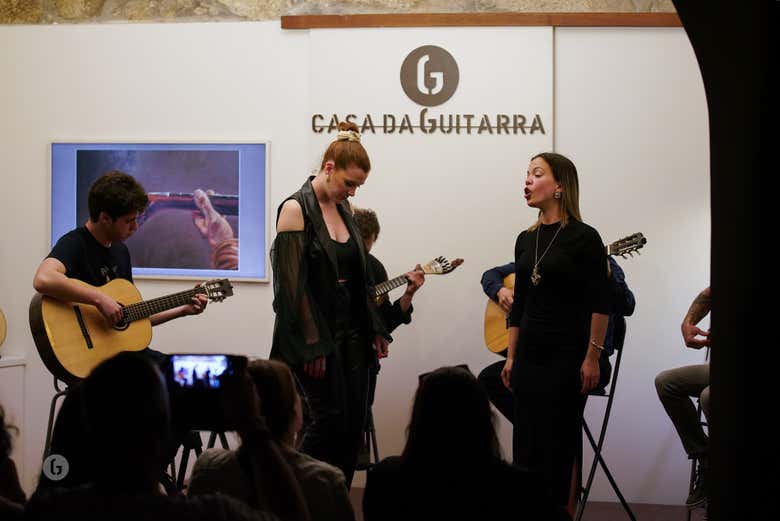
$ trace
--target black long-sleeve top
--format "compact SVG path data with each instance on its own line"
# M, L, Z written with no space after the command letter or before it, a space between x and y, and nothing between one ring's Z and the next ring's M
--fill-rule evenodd
M586 348L592 313L609 314L611 310L607 279L607 263L605 250L599 234L594 228L571 218L552 241L560 223L541 225L533 231L524 231L518 236L515 247L515 283L513 308L510 317L510 327L520 327L520 339L534 344L549 345L566 345ZM538 233L538 269L541 279L538 285L532 284L531 279L535 258L537 235Z
M625 280L625 275L621 267L613 257L607 257L610 267L611 275L608 279L608 283L611 307L607 329L603 345L607 354L611 356L615 349L621 349L623 345L623 338L615 333L617 323L634 313L636 303L634 294L628 286ZM499 290L504 286L504 279L509 275L515 273L515 263L511 262L506 264L494 267L484 272L481 279L483 290L488 297L495 301Z
M402 324L409 324L412 319L411 315L413 311L412 303L406 313L401 309L400 298L390 304L389 299L384 299L379 306L379 313L382 318L388 333L392 333L396 328ZM388 280L388 275L382 263L375 257L369 253L368 256L368 263L369 273L372 280L371 284L378 284Z

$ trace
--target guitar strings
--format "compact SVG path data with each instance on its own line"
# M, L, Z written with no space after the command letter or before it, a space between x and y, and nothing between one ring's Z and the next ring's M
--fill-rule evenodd
M192 296L203 291L203 287L200 287L173 294L125 306L123 310L123 318L125 322L130 322L149 317L154 314L180 305L186 304Z

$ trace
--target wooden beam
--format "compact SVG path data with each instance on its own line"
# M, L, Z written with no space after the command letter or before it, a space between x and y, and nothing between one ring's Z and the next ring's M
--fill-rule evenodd
M683 27L677 13L523 13L511 12L471 13L414 13L380 14L324 15L298 15L281 17L281 25L283 29L352 28L411 27L454 27L477 26L542 26L565 27Z

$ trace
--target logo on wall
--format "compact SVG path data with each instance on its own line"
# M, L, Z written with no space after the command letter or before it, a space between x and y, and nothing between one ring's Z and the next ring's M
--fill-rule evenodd
M378 114L359 111L341 114L322 112L313 114L311 118L311 128L314 133L337 133L339 122L344 121L356 123L361 133L403 134L486 135L506 135L521 136L539 134L545 135L546 131L540 114L536 112L524 113L515 110L487 113L476 111L457 113L440 113L435 107L443 104L452 98L458 86L460 73L457 62L447 50L434 45L424 45L413 50L405 57L400 70L400 82L403 90L410 100L422 107L418 114L402 113L384 113ZM388 68L397 66L396 62L387 64Z
M443 48L432 45L425 45L411 51L402 64L400 72L400 80L403 90L410 99L420 105L430 107L443 104L452 97L457 88L459 80L459 71L457 63L451 54Z

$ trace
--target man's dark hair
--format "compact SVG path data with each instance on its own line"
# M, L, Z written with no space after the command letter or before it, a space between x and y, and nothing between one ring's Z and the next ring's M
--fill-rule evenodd
M380 231L380 226L375 212L370 209L355 208L353 212L353 217L360 231L361 237L365 239L377 238Z
M90 218L91 222L97 222L101 212L105 212L114 220L121 216L132 213L141 212L145 209L148 203L148 198L143 187L135 178L121 171L113 170L102 175L95 181L89 191L88 202Z

